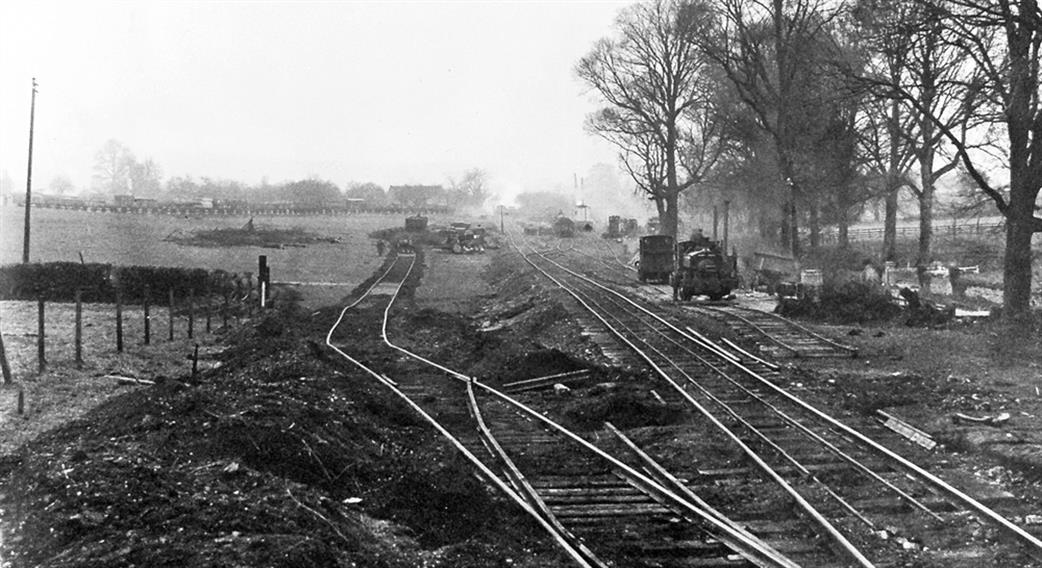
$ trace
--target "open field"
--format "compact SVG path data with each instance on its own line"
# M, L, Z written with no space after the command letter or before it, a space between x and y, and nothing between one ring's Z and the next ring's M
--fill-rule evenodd
M130 265L154 265L214 269L257 273L257 255L267 254L274 282L307 283L299 285L279 285L273 292L276 299L293 295L308 309L334 304L373 272L381 261L367 235L374 230L403 224L401 218L377 215L360 215L348 217L275 217L254 219L257 225L301 229L342 240L338 243L313 244L303 248L276 249L256 247L219 248L182 246L162 240L172 232L242 226L249 218L183 218L127 214L107 214L41 209L33 211L32 261L78 261L80 251L87 261ZM119 375L148 379L183 376L191 368L187 356L198 342L204 359L220 350L219 315L212 316L213 334L206 334L203 314L196 315L194 340L186 339L187 319L180 315L175 322L175 341L168 341L168 312L162 304L151 306L151 346L143 345L143 314L141 306L124 306L124 354L116 353L114 306L103 304L85 304L83 314L84 367L75 367L73 341L74 319L73 304L48 303L45 312L47 372L38 375L36 353L37 315L35 302L0 302L3 339L16 384L0 390L0 456L51 427L80 416L112 395L133 388L102 376ZM0 262L19 263L21 254L22 208L0 208ZM18 389L25 392L26 413L18 417L16 408Z
M341 242L312 244L304 248L279 249L256 247L221 248L184 246L163 240L172 233L244 226L250 217L212 217L180 218L171 216L103 213L33 209L30 260L39 262L56 261L79 261L81 252L85 261L130 265L146 265L217 269L233 272L257 272L258 255L267 255L274 281L342 282L354 285L360 281L351 275L368 276L380 261L367 234L374 230L403 224L403 218L381 215L285 217L258 217L253 220L257 226L285 229L298 228L326 237L339 238ZM0 264L21 262L23 209L14 207L0 208Z
M187 338L187 319L182 316L175 318L175 340L169 341L168 310L155 307L151 309L151 345L143 345L144 320L141 306L124 307L124 353L117 353L114 306L104 304L83 304L83 366L78 369L75 363L74 338L74 304L50 303L45 307L46 371L38 374L37 357L37 306L35 302L0 301L0 319L3 323L3 341L15 383L0 389L0 455L9 453L26 441L46 430L80 416L113 395L134 388L107 376L114 375L154 381L190 373L191 363L188 359L196 343L200 345L200 369L210 368L212 356L220 350L219 317L212 320L212 333L205 333L205 320L200 316L195 323L192 340ZM17 415L18 390L24 391L25 414Z

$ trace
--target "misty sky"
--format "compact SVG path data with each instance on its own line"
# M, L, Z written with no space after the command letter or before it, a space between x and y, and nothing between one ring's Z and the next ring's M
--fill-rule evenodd
M507 194L571 185L573 172L581 176L596 162L616 163L610 145L584 132L583 120L597 104L574 75L575 62L600 38L610 34L615 15L628 2L40 2L8 1L0 6L0 168L24 188L31 78L38 78L33 188L45 192L51 178L66 174L80 188L89 186L95 154L107 139L119 140L140 159L151 158L161 166L164 177L188 175L257 183L266 177L271 183L316 176L343 186L350 181L439 184L473 166L488 170L494 190Z

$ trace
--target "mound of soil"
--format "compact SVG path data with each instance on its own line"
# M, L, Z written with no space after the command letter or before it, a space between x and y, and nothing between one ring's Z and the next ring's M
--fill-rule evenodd
M581 398L576 398L564 407L563 414L566 419L566 426L582 431L598 430L602 428L604 422L610 422L619 428L624 429L652 426L663 426L681 423L685 418L685 412L683 407L667 404L653 398L646 389L633 386L605 389L593 389L586 391Z
M305 316L286 309L246 332L222 356L222 367L202 374L197 382L173 380L112 399L82 419L34 441L0 467L4 560L15 568L26 566L482 566L502 564L508 558L529 558L538 565L555 565L557 553L544 544L538 528L500 501L428 426L364 375L321 356L315 344L303 338L319 335Z
M258 228L250 226L242 228L225 228L194 232L190 234L173 234L166 239L181 245L203 247L226 247L253 246L275 248L298 246L321 242L339 242L337 238L323 237L299 228L282 229L274 228Z
M856 282L851 282L839 287L824 287L817 297L787 298L780 300L775 312L786 317L800 318L837 324L845 324L892 321L903 313L901 307L894 302L892 298L877 286Z

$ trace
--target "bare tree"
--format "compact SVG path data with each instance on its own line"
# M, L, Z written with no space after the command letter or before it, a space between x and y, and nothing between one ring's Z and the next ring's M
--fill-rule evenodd
M72 181L67 175L60 174L53 177L48 184L48 190L57 195L64 195L72 193L75 189L75 187Z
M131 159L129 165L127 174L129 178L131 190L134 195L155 197L161 192L162 186L162 175L160 167L150 157L141 162Z
M1018 319L1029 313L1031 288L1031 241L1034 233L1042 231L1042 219L1035 214L1039 192L1042 187L1042 105L1040 101L1040 47L1042 43L1042 13L1037 0L916 0L916 8L929 15L929 41L959 55L957 66L938 61L935 65L951 67L957 74L940 76L936 83L883 82L890 95L901 100L922 117L922 126L933 131L949 145L968 175L1006 218L1006 251L1004 261L1004 302L1008 318ZM919 95L926 89L937 89L943 85L958 94L933 107ZM1009 186L1007 192L987 173L997 163L1009 170ZM948 119L952 112L961 112L967 117L966 122L952 124ZM994 143L1003 138L1003 151L994 152Z
M867 82L883 100L889 101L889 116L881 118L887 129L888 152L887 157L888 215L884 237L884 257L893 255L894 237L887 238L896 228L896 192L903 187L909 187L918 198L920 227L917 265L926 266L931 259L933 214L936 180L955 169L959 159L942 131L958 132L964 144L972 119L972 86L978 82L964 52L943 39L943 10L934 2L909 3L891 0L862 0L856 11L866 33L866 44L874 53L864 71ZM907 151L918 164L918 185L912 177L900 171L907 162ZM944 157L939 165L938 156Z
M96 186L99 190L113 194L127 193L129 186L130 170L134 160L133 155L130 150L114 139L109 139L98 152L95 157L94 171L93 178Z
M487 184L487 175L485 171L478 168L473 168L466 171L459 180L449 178L449 187L446 195L449 206L454 207L462 205L469 206L480 206L488 199L489 195Z
M1032 258L1031 243L1034 233L1042 232L1042 218L1036 215L1038 197L1042 184L1042 95L1040 91L1040 58L1042 50L1042 11L1037 0L948 0L944 5L947 11L943 20L945 36L968 57L974 69L982 78L979 85L971 85L980 98L966 101L967 106L972 105L978 118L1003 129L1008 152L1009 189L1007 193L990 181L984 167L992 158L974 149L960 133L947 128L939 117L927 115L954 147L968 174L1006 219L1006 250L1004 260L1004 303L1007 317L1018 320L1029 313L1032 275Z
M818 62L833 55L822 48L830 43L827 28L835 13L824 0L720 0L716 11L717 33L703 43L706 52L722 68L742 99L757 118L758 126L768 134L773 144L784 192L782 238L794 256L799 256L798 204L807 200L806 184L809 180L801 172L798 163L804 128L814 123L806 112L816 106L806 99L820 96L821 92L813 92L822 69Z
M896 255L896 228L900 190L910 187L916 155L912 139L916 113L896 98L871 91L859 110L859 151L867 175L878 180L884 204L884 228L882 254L883 260L893 260ZM859 32L859 41L867 54L853 73L885 78L888 83L898 84L907 68L912 39L908 15L912 5L902 0L859 0L853 6L852 15Z
M656 203L664 233L675 236L677 231L678 196L705 176L719 157L724 147L719 123L715 120L714 93L709 63L698 47L705 32L707 9L704 4L685 0L655 0L631 6L621 13L617 21L618 39L601 39L577 65L577 75L606 102L607 106L591 115L587 123L589 129L615 145L620 150L620 159L640 190Z

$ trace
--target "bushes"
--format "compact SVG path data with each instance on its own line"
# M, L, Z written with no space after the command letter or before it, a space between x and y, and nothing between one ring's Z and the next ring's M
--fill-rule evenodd
M808 297L797 299L783 299L776 310L779 314L788 317L800 317L835 323L859 323L890 320L901 314L902 310L882 288L874 284L859 282L850 282L837 287L825 286L817 297Z
M133 266L125 267L96 263L84 264L69 262L51 262L0 266L0 300L30 300L39 296L52 301L70 301L74 299L76 290L82 290L82 300L89 302L114 302L117 290L121 290L123 300L129 302L142 301L148 286L153 301L162 300L172 288L177 299L186 297L191 289L196 295L211 294L223 295L242 287L238 277L221 270L192 269L148 266Z

